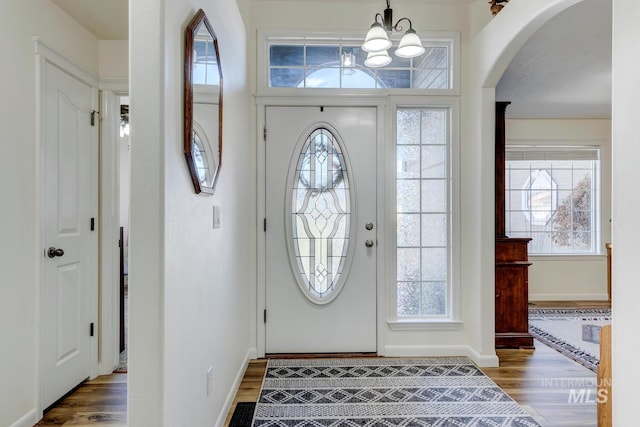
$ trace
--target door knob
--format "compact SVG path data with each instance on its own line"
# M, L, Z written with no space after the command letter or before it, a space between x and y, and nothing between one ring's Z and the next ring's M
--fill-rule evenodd
M64 253L63 249L58 249L54 247L50 247L48 250L47 254L49 258L55 258L56 256L60 257L64 255Z
M365 224L365 225L366 230L370 230L369 231L373 229L374 228L374 224L371 222L369 222Z
M369 239L365 241L365 246L368 248L370 248L374 246L374 241Z

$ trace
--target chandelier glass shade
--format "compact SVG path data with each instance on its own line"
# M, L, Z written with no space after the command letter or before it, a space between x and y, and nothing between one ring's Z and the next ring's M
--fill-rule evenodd
M365 61L364 60L364 65L368 67L374 68L381 67L385 66L391 63L392 59L386 50L375 52L369 52Z
M388 65L392 60L387 51L392 45L389 35L394 32L401 32L405 30L399 25L403 21L407 21L409 26L402 38L395 52L395 55L402 58L413 58L424 54L425 50L420 39L413 28L411 20L407 18L402 18L393 24L393 12L390 6L390 0L387 0L387 6L383 14L377 13L371 26L365 38L362 49L369 53L364 65L371 67L380 67Z

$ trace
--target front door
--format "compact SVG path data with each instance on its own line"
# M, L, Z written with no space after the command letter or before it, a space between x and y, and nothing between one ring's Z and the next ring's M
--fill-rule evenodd
M266 353L309 353L376 352L376 178L377 108L357 107L266 107L267 136L266 150Z
M44 241L43 316L42 321L43 337L42 407L46 408L91 374L91 329L90 320L92 293L97 286L97 279L93 262L96 252L96 240L92 235L92 198L98 189L92 187L94 170L97 165L95 152L97 120L94 127L90 126L94 89L47 61L44 67L44 115L43 119L44 205Z

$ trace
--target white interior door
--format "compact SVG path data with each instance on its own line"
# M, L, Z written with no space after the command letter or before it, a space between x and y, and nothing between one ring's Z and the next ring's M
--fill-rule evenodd
M267 107L266 175L266 353L375 352L376 348L376 154L377 137L376 108L332 107Z
M44 69L44 157L44 247L43 314L43 337L42 407L46 408L90 375L91 371L90 322L92 288L98 287L92 257L96 256L95 239L91 237L92 197L97 191L93 186L93 173L96 166L94 128L91 123L93 88L47 62Z

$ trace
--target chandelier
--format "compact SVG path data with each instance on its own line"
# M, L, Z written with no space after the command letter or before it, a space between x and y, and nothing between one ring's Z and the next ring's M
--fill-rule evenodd
M422 55L425 51L420 39L413 28L411 20L407 18L401 18L393 25L393 12L390 6L390 0L386 0L387 7L382 14L377 13L363 43L362 48L368 54L364 64L369 67L382 67L388 65L392 60L387 51L392 45L389 35L393 32L401 32L405 29L399 25L402 21L408 21L409 26L395 51L395 55L402 58L413 58Z

